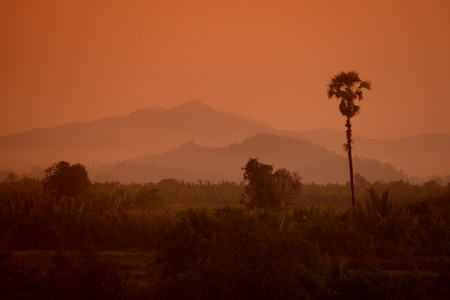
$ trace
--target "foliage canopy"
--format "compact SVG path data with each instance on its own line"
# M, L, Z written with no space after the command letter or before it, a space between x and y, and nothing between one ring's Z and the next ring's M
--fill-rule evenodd
M301 194L301 188L300 177L296 172L292 173L283 168L273 172L273 166L259 162L257 158L250 158L243 170L244 170L245 192L245 199L243 198L241 202L246 205L248 209L270 209L275 210L288 207Z
M81 164L76 164L72 165L65 161L61 161L54 164L45 170L44 188L51 193L58 199L62 198L64 196L73 196L81 193L89 187L90 183L87 172L85 166Z

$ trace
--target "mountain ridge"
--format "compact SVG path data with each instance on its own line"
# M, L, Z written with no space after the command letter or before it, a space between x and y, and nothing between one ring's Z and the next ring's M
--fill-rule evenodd
M155 154L118 163L94 172L94 179L101 181L142 182L151 181L155 182L168 177L181 180L192 181L200 180L216 182L221 180L238 182L242 181L242 168L249 158L258 158L261 162L273 165L275 169L283 168L298 172L305 182L329 183L327 182L345 184L348 180L347 158L308 141L274 134L258 134L244 140L240 143L234 143L224 147L207 147L201 146L192 141L187 142L180 146L159 154ZM374 160L366 160L354 158L355 172L359 173L370 181L383 180L406 180L407 176L389 164L383 164Z
M241 143L244 139L260 133L276 134L310 141L340 155L345 155L342 145L345 138L345 132L326 128L300 131L278 130L262 122L247 118L228 112L221 112L197 100L191 100L170 109L160 108L144 108L123 116L104 118L84 123L69 123L47 128L37 128L24 132L0 137L0 169L13 171L18 173L27 171L32 166L39 165L45 167L60 160L82 163L89 167L107 165L150 154L159 154L190 141L206 147L224 147L234 143ZM430 134L392 140L372 139L355 135L354 152L355 157L375 159L383 163L390 163L410 176L421 177L450 174L450 159L446 153L450 153L450 135Z

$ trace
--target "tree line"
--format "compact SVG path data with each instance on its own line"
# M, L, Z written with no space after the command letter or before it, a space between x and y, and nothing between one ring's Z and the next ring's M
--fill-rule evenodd
M344 257L370 256L381 257L397 257L401 255L450 255L450 185L444 186L436 180L419 186L403 182L369 182L355 173L355 193L358 197L354 210L348 205L350 197L348 185L301 183L300 176L285 169L276 170L255 158L250 158L243 168L243 183L186 182L168 178L157 183L123 185L118 182L92 183L83 165L60 162L47 168L45 179L13 178L0 184L0 240L3 264L0 271L7 284L26 284L14 281L22 267L9 263L10 256L6 249L82 249L87 240L101 249L136 249L157 251L160 274L150 291L152 297L164 299L185 296L192 298L279 299L359 299L354 290L391 299L422 299L424 294L418 272L396 277L374 264L369 270L348 271ZM46 271L55 284L78 279L82 270L61 252L55 259L54 269ZM119 275L114 279L101 272L91 280L103 281L108 290L85 291L84 280L74 287L74 295L93 292L120 295L118 291L126 286ZM114 272L90 255L84 263L108 273ZM331 206L337 203L347 205L338 210ZM54 293L51 289L40 292ZM37 284L36 289L45 288Z
M279 227L292 226L289 222L299 210L310 208L332 211L336 218L344 218L348 212L350 195L348 185L301 183L300 176L285 169L273 170L272 166L251 158L243 168L243 182L239 184L229 182L213 183L200 181L193 183L168 178L157 183L123 185L117 182L91 183L82 165L73 166L67 163L57 163L47 169L47 176L42 180L24 178L7 181L0 184L0 226L11 234L11 246L16 249L57 248L61 246L77 249L87 237L106 248L138 248L149 249L155 246L162 231L175 217L177 209L201 207L216 208L227 206L241 206L249 211L269 211L280 217ZM443 185L436 179L421 185L414 185L407 182L368 182L362 176L355 174L355 193L358 197L352 222L359 218L371 234L390 223L385 220L394 217L411 221L407 228L422 228L417 232L438 232L436 228L442 228L442 234L448 231L448 206L450 194L450 184Z

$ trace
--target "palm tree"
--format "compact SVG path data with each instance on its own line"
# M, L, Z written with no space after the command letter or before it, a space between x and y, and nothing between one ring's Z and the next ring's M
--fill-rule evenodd
M358 73L354 71L349 72L340 72L333 77L328 85L327 95L329 99L334 97L340 101L339 108L342 115L346 117L346 122L347 132L346 130L347 143L343 146L348 155L349 160L350 178L353 211L355 214L355 200L353 174L352 153L352 137L351 118L359 114L361 109L359 105L355 105L355 100L363 100L363 94L362 89L371 90L371 82L361 80Z

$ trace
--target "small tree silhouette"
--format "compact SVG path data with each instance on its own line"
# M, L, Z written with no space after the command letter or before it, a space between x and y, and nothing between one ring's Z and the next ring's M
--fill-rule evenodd
M88 188L90 183L87 172L85 166L78 164L70 165L68 162L62 161L54 164L45 170L45 177L43 181L45 189L50 192L58 199L62 198L64 196L71 196L76 195L81 193Z
M245 204L249 209L267 209L278 210L282 209L286 212L287 208L292 205L301 192L302 186L300 181L301 177L295 172L292 173L283 168L273 172L273 166L259 162L257 158L250 158L246 165L242 170L244 170L245 194L241 200L241 204ZM282 221L281 227L282 229L283 222Z

